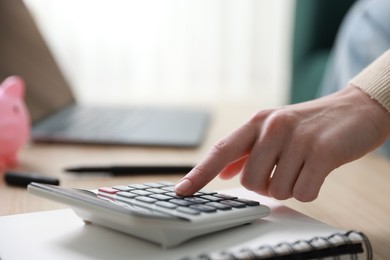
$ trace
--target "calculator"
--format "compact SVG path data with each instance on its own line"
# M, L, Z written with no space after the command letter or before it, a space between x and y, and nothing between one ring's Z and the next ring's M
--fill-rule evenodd
M179 196L174 191L174 183L163 181L111 186L113 187L101 187L95 190L84 190L37 183L30 183L27 189L30 193L69 205L76 214L87 223L91 223L129 234L158 244L164 247L174 247L192 238L225 229L252 222L260 218L270 215L270 209L266 206L257 201L249 200L213 191L201 190L190 196Z

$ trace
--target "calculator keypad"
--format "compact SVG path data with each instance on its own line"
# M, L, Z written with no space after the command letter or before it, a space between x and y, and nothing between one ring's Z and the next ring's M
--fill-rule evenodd
M174 184L169 182L151 182L140 184L119 185L111 187L102 187L98 189L98 196L113 202L122 202L118 204L128 203L132 204L136 202L138 206L141 204L146 208L153 209L153 210L160 209L166 212L168 209L170 214L177 215L184 214L192 217L204 214L211 214L217 212L223 212L230 211L234 209L240 209L248 207L255 207L260 205L259 202L250 200L242 199L230 195L217 193L212 191L201 190L191 196L183 196L177 195L174 191Z

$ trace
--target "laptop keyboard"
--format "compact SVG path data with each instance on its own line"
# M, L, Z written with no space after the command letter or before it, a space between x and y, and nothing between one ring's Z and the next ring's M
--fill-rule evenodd
M92 132L94 137L98 137L100 136L103 138L109 135L114 137L120 135L128 135L133 130L139 127L151 117L147 110L127 109L88 108L78 107L75 106L63 111L61 116L47 120L43 126L46 130L53 131L53 134L66 132L71 135L74 134L78 136L86 135L84 137L89 137Z
M79 134L80 131L89 134L92 132L97 133L104 133L102 134L113 133L117 134L126 130L130 130L135 128L148 119L148 113L137 111L137 109L132 110L128 109L87 108L73 107L71 109L65 110L59 120L53 120L50 123L50 129L60 132L71 132L77 130Z

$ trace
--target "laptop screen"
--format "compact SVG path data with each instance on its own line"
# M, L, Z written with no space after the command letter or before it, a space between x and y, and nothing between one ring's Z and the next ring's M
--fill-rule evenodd
M75 102L75 100L70 88L58 67L35 23L31 15L22 0L13 0L11 1L0 1L0 81L11 75L19 75L24 79L26 86L25 100L30 113L31 119L33 124L44 117L57 111L66 106Z

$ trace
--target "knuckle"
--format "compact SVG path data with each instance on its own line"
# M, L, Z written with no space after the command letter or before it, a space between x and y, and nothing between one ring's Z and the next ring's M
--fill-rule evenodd
M286 109L282 107L283 108L263 110L254 114L251 118L246 124L253 128L257 128L263 138L272 138L276 136L282 136L293 131L297 126L298 121L299 123L299 114L293 110Z
M276 126L284 125L283 126L293 123L296 117L292 111L282 110L278 110L276 111L270 115L269 120L270 124Z
M296 123L297 121L294 112L283 110L277 110L270 114L268 118L266 119L263 130L266 132L264 133L273 134L279 134L283 133L290 132L296 127Z
M250 118L249 123L252 124L257 124L264 121L274 110L275 109L265 109L267 110L262 110L258 112L257 112Z
M249 190L257 193L260 194L268 196L269 195L268 192L267 185L263 183L264 184L257 182L253 181L248 178L243 177L243 175L241 175L241 177L240 182L242 186Z
M196 165L191 171L192 176L196 178L201 178L204 174L205 176L205 171L204 167L200 166L201 165Z
M251 191L257 191L257 188L254 182L249 180L248 178L242 177L241 177L240 181L241 185L245 187L247 189Z
M295 186L293 190L293 197L299 201L304 202L310 202L315 200L318 196L318 191L312 187L308 186L311 184L307 185L303 185Z
M316 141L316 142L315 146L312 147L312 151L316 156L327 157L328 154L332 151L333 151L333 143L332 141L327 139L328 138L319 137Z
M291 193L288 189L281 187L278 185L271 183L269 189L269 194L276 199L281 200L285 200L291 197Z
M227 147L228 143L226 139L225 138L220 140L212 146L211 151L213 153L218 154L222 154L226 147Z
M242 186L251 191L257 192L261 192L262 191L261 187L254 182L248 179L249 178L242 177L240 181Z

